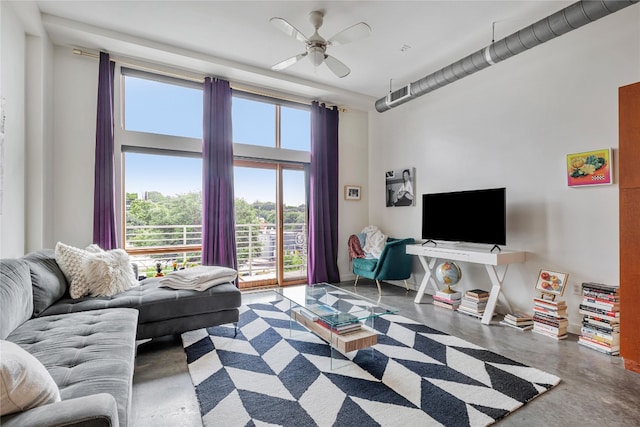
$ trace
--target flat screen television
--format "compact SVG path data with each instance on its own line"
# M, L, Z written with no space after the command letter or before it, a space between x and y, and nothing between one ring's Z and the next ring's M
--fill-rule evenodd
M482 243L496 245L506 245L506 188L501 188L464 191L423 194L422 199L422 238L428 241L445 241L475 243Z

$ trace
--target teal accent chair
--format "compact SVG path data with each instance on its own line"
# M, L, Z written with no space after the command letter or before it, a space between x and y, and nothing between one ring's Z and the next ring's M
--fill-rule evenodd
M412 270L412 262L413 256L406 253L406 245L415 243L414 238L397 239L389 237L379 259L359 258L352 259L353 267L353 272L356 276L354 287L357 286L358 280L360 276L376 281L379 293L381 294L380 280L404 280L405 288L409 290L406 279L410 277Z

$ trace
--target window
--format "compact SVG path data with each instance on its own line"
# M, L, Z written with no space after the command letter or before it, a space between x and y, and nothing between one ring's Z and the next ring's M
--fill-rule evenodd
M252 100L234 96L232 102L232 117L233 123L232 127L234 143L243 144L247 144L270 147L276 147L276 122L275 117L276 105L269 103Z
M121 67L121 98L120 107L122 128L116 128L116 143L122 155L116 171L122 178L122 215L120 219L124 247L140 267L140 273L148 277L201 262L202 234L202 117L203 113L202 84ZM232 104L234 154L243 167L236 168L235 196L236 206L243 213L236 216L236 240L241 278L273 283L300 281L306 278L306 166L310 159L310 110L307 106L234 90Z
M233 114L234 150L249 140L254 144L270 148L258 150L257 158L249 155L235 161L234 180L236 203L236 235L240 288L290 284L306 282L307 274L307 181L304 163L308 163L310 144L310 108L286 105L281 102L242 94L233 97ZM285 156L282 152L292 150L304 155L297 159Z
M283 106L281 108L281 148L306 151L310 151L310 110L306 109L294 108Z
M125 74L124 95L126 105L124 109L124 126L125 130L194 138L202 138L202 124L203 106L202 89L184 86L137 77L133 75Z

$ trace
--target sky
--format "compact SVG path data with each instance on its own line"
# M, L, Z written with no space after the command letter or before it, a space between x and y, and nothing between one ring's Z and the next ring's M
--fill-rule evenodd
M173 85L127 76L125 84L125 129L144 132L202 139L202 90ZM166 195L173 195L201 191L202 185L202 172L201 159L197 158L135 153L125 153L125 183L127 192L135 192L142 196L145 191L158 191ZM275 105L233 97L232 103L233 131L233 142L275 147ZM275 170L248 168L235 168L234 180L236 197L245 199L249 203L256 201L275 201ZM286 107L281 107L281 143L283 148L309 150L310 128L309 111ZM286 171L283 180L285 205L297 206L305 202L303 171Z

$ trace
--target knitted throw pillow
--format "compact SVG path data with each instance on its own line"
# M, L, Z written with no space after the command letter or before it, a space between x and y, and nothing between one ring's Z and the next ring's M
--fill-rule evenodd
M76 299L80 298L89 294L88 281L84 274L82 263L91 253L85 250L71 246L58 242L55 248L55 259L67 279L69 283L69 291L71 298Z

